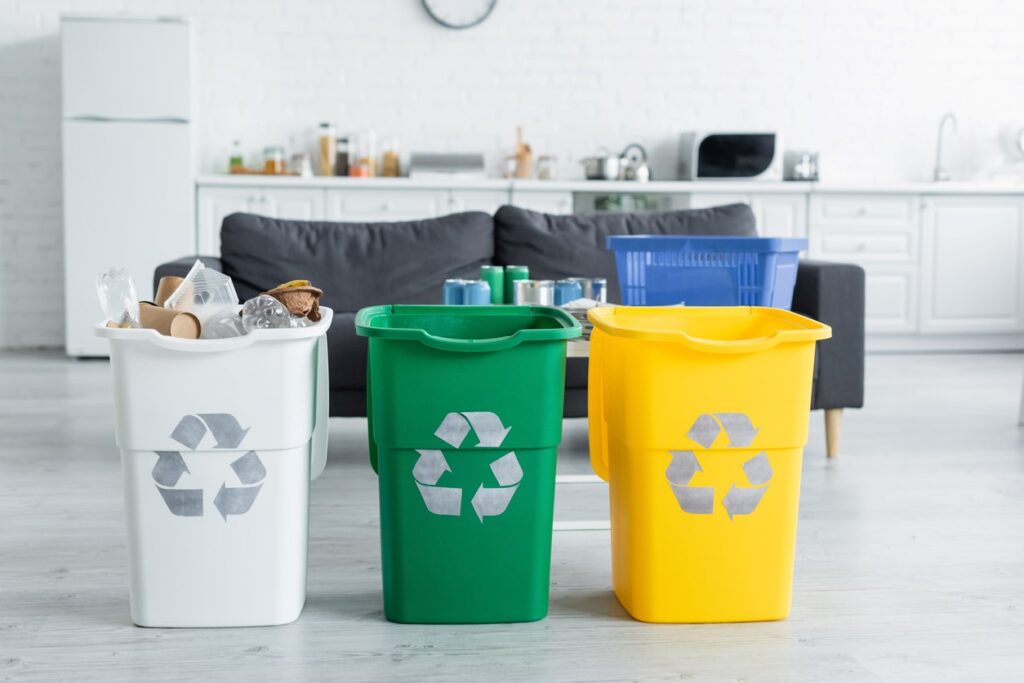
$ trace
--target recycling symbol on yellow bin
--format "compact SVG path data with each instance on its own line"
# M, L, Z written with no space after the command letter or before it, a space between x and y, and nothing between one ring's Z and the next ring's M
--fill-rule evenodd
M672 459L666 471L666 477L681 509L685 512L693 514L711 514L714 510L715 491L713 487L688 486L697 471L704 471L695 452L691 450L671 451ZM749 448L759 430L754 427L748 416L742 413L717 413L699 415L687 434L688 438L709 450L723 431L727 435L729 448ZM750 515L756 510L767 489L773 474L773 470L765 452L762 451L742 464L744 472L750 486L737 486L734 482L722 498L722 503L730 519L737 515Z
M412 475L428 511L436 515L457 516L461 515L463 492L461 488L441 486L437 485L444 473L452 471L441 449L416 449L419 457L412 470ZM459 449L471 431L479 439L476 448L499 448L512 427L504 426L496 414L489 412L449 412L433 434L454 449ZM523 477L523 472L514 451L509 452L490 463L490 468L498 487L486 487L482 482L472 496L471 504L481 523L485 517L494 517L503 514L508 507Z
M151 473L157 489L171 513L176 516L187 517L200 517L204 515L204 489L175 489L183 474L191 473L180 451L155 451L158 459ZM180 419L170 438L194 452L209 433L214 437L214 449L237 449L249 430L242 427L233 415L224 413L210 413L195 415L187 415ZM229 464L242 486L227 487L227 482L222 483L213 503L226 523L228 515L242 515L249 511L257 497L267 473L266 469L255 451L250 450Z

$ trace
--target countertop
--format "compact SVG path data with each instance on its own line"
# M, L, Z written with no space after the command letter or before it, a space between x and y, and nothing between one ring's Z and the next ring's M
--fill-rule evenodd
M624 181L553 180L549 181L490 178L481 179L438 176L426 178L378 178L269 176L254 174L198 176L196 186L364 189L405 189L452 189L474 191L537 191L591 193L694 194L788 194L811 193L948 195L993 194L1024 194L1024 179L1017 183L977 181L921 182L902 182L871 184L787 181L655 181L644 183Z

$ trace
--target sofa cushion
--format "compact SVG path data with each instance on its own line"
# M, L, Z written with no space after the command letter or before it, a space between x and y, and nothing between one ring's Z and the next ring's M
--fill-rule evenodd
M494 241L492 217L483 212L467 212L439 218L404 222L372 223L318 222L286 220L241 213L232 214L224 219L221 232L221 256L224 272L233 278L239 297L244 300L288 280L308 279L324 291L322 303L338 312L354 312L365 306L386 303L440 303L443 280L458 277L479 277L479 266L492 262Z
M712 208L666 212L575 215L548 215L510 206L502 206L495 215L495 262L504 265L529 265L531 277L537 279L558 279L568 277L604 277L608 279L609 301L620 301L614 254L605 248L605 237L611 235L651 234L656 235L717 235L756 236L755 216L747 204L732 204Z

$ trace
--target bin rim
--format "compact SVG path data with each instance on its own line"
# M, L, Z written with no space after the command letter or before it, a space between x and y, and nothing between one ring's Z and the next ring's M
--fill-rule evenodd
M805 238L786 238L753 236L661 235L646 234L648 235L610 235L605 238L605 248L614 251L702 251L737 251L751 253L798 252L808 249L809 241Z
M388 304L363 308L356 314L355 325L358 336L405 341L415 341L439 350L461 352L485 352L509 349L526 342L566 341L581 336L582 328L579 322L566 311L554 307L522 305L419 305ZM396 328L375 326L375 322L383 317L399 314L442 314L450 315L464 315L469 316L486 314L505 316L528 314L537 317L546 317L558 322L561 327L544 329L521 329L509 335L482 339L458 339L436 335L419 328Z
M258 329L241 336L222 339L184 339L163 335L153 329L132 328L132 329L107 327L105 321L97 323L94 328L94 335L112 340L136 343L149 343L168 350L198 353L208 353L229 351L245 348L259 342L284 342L302 339L316 338L325 334L330 327L333 317L333 309L320 306L321 319L314 324L303 328L275 329Z
M816 341L831 338L832 330L830 326L807 317L780 308L748 306L698 307L664 306L660 307L634 306L609 306L591 309L588 313L588 318L593 325L603 332L616 337L645 341L668 342L680 343L691 350L707 353L750 353L768 350L782 343ZM635 329L616 324L616 317L650 313L659 311L710 316L758 315L782 319L800 326L796 329L777 330L770 335L739 340L708 339L694 336L683 331Z

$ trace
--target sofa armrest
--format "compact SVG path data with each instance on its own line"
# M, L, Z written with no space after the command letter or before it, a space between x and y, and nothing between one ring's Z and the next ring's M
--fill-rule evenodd
M165 276L171 276L184 277L188 272L197 258L202 261L205 266L223 272L221 261L219 257L209 256L185 256L175 260L158 265L154 273L153 280L153 291L157 292L159 280Z
M812 398L812 409L862 408L864 395L865 275L863 269L857 265L802 260L799 265L792 306L793 311L830 325L833 333L831 339L818 342L816 358L815 380Z

